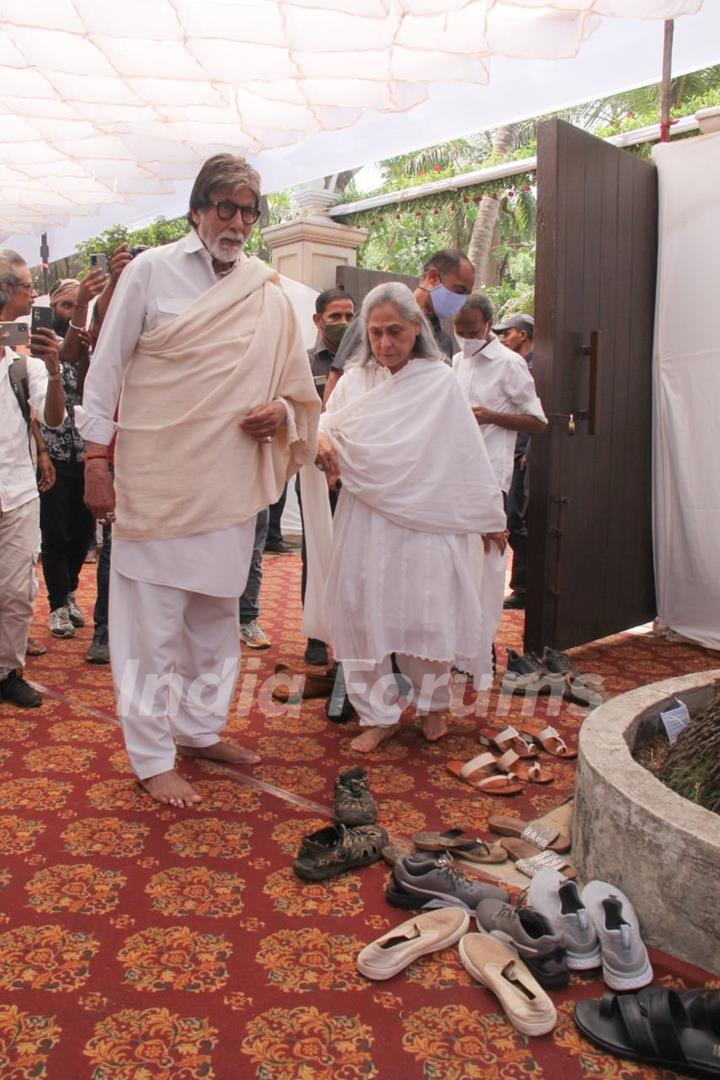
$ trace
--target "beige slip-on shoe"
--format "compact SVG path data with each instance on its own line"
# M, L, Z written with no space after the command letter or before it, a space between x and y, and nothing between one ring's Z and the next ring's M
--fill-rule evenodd
M465 935L459 945L459 953L462 964L475 979L497 996L507 1017L516 1029L529 1036L539 1036L551 1032L557 1023L557 1014L553 1003L531 974L525 964L507 947L489 934L473 933Z
M405 968L420 956L449 947L457 942L470 925L468 912L456 907L445 907L426 912L404 922L364 948L357 956L357 966L362 974L374 980L382 980L390 978Z

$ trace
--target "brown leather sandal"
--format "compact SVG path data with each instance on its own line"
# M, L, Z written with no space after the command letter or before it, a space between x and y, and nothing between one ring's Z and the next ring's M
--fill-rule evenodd
M466 763L456 760L447 761L446 769L458 779L467 783L476 790L484 794L506 796L517 794L524 790L524 785L519 782L513 773L498 771L496 758L490 752L478 755Z

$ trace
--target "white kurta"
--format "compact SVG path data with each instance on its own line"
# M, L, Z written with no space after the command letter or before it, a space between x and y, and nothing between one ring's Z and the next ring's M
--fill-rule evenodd
M498 413L530 415L546 423L546 417L536 392L534 380L523 358L493 337L474 355L468 358L461 352L454 354L452 368L470 406L481 406ZM517 432L494 424L479 425L490 460L502 490L508 492L512 479Z
M145 252L123 272L106 317L85 384L82 406L75 407L77 429L85 440L108 446L115 433L114 415L124 375L141 333L166 325L189 308L195 299L218 281L209 254L194 230L178 243ZM125 576L139 581L191 591L217 597L239 597L245 589L254 538L255 522L254 518L221 530L176 539L132 541L117 537L113 539L112 568Z
M340 459L343 489L335 516L332 558L324 598L335 657L344 660L381 660L393 651L429 660L450 662L475 656L481 644L482 614L468 556L468 534L503 530L505 522L500 490L493 476L481 436L450 370L436 361L415 359L394 376L375 364L349 367L332 395L320 429L331 438Z

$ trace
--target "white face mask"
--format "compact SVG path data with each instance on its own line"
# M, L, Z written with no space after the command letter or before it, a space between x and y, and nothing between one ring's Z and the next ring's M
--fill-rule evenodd
M456 335L456 339L461 348L464 358L471 358L482 350L487 343L487 339L468 339Z

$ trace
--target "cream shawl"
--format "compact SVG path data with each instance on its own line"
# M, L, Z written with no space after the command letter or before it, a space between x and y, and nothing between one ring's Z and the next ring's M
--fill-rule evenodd
M126 371L119 407L116 459L116 536L132 540L184 537L219 530L248 519L278 499L287 480L301 465L313 460L320 406L294 310L280 285L277 273L255 258L242 257L236 269L200 295L187 310L169 324L142 334ZM289 404L289 421L268 444L258 443L239 428L239 422L252 408L281 397Z

